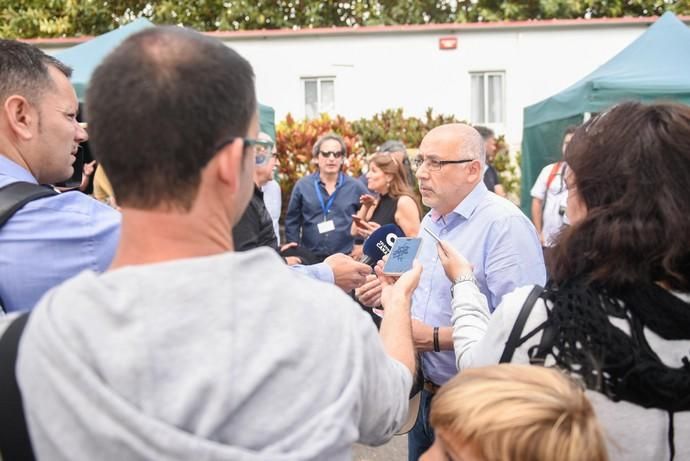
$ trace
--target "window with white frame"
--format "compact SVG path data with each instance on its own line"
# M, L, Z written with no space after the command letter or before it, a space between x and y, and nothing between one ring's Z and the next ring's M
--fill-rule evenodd
M505 72L501 71L493 71L489 72L471 72L471 93L470 100L471 108L470 113L472 124L479 124L492 125L504 123L505 113Z
M334 77L316 77L312 78L303 78L304 87L305 114L307 118L316 118L322 113L334 113L335 109L335 98Z

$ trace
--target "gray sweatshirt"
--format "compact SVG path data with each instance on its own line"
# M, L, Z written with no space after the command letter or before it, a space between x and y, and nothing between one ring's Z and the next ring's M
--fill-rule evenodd
M380 444L389 440L406 416L411 374L402 364L388 357L368 315L336 287L293 273L269 248L120 269L100 275L87 271L47 293L35 308L21 342L17 370L33 445L40 460L351 460L351 443Z

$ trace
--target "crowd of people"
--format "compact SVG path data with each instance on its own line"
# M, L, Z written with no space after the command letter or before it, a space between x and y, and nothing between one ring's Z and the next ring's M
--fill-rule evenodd
M280 154L269 134L259 132L254 76L250 63L216 39L180 27L153 27L124 40L94 72L86 96L87 129L77 121L78 103L68 67L28 43L0 39L0 306L0 393L7 406L0 421L0 459L78 460L82 459L343 460L352 458L352 444L380 445L407 430L409 460L690 460L690 199L690 107L671 103L622 103L565 132L561 161L545 166L532 190L532 221L506 197L492 163L497 149L493 131L454 122L426 132L413 159L400 141L388 141L369 157L367 173L358 179L343 173L347 144L335 133L324 134L312 148L317 171L297 181L287 206L283 239L279 225L281 205L273 172ZM414 267L397 278L383 273L383 261L370 261L362 251L382 226L395 226L401 235L422 239ZM97 164L102 201L77 191L57 192L53 186L70 177L79 145L88 139Z

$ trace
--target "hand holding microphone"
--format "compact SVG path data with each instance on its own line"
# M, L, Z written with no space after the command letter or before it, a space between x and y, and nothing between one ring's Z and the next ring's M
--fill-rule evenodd
M395 224L388 224L375 229L363 244L363 256L360 261L368 265L373 268L376 264L380 260L391 251L396 239L404 236L404 232Z
M389 253L398 237L403 237L404 233L396 224L388 224L377 228L363 244L363 256L360 261L368 265L373 268ZM381 296L383 287L380 280L375 276L369 276L364 284L359 288L355 290L355 297L364 305L370 307L376 307L381 305Z
M381 305L381 301L382 285L375 274L371 274L366 277L365 283L359 287L355 289L355 296L362 305L369 307L377 307Z

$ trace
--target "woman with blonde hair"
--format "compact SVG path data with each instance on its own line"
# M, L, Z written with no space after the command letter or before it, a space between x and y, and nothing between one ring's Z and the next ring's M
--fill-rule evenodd
M430 420L436 436L434 444L420 459L424 461L553 461L607 461L606 445L592 407L581 386L555 369L522 365L505 364L463 371L443 386L433 399Z
M419 233L421 209L405 177L405 173L402 165L392 154L382 152L374 154L369 163L369 170L367 174L368 189L380 194L378 198L367 194L360 197L361 206L353 222L351 229L351 234L356 237L366 238L375 230L381 226L392 223L397 225L407 236L415 236Z

